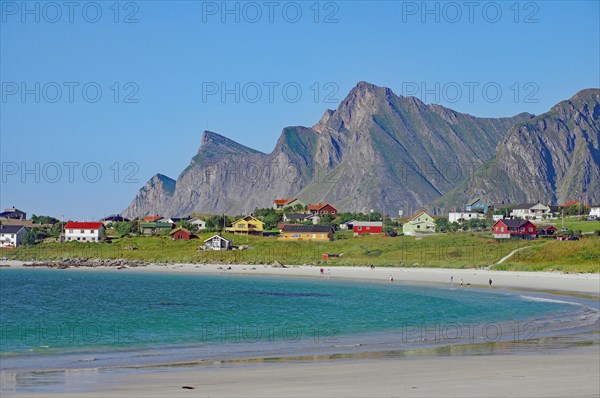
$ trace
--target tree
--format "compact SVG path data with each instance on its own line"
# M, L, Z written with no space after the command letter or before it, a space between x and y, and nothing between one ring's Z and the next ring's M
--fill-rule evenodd
M130 234L137 232L137 224L134 222L116 222L112 224L117 234L118 232L119 237L124 237Z

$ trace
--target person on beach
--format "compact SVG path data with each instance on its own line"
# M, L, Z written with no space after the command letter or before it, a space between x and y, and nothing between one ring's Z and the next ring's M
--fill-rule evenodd
M461 278L460 286L463 287L463 279Z
M492 280L490 277L489 282L489 287L492 288Z
M452 275L450 279L451 285L452 287L453 285L453 277Z
M322 268L320 268L320 274L323 275L324 273L324 269Z
M390 275L390 282L393 283L393 277L394 276Z

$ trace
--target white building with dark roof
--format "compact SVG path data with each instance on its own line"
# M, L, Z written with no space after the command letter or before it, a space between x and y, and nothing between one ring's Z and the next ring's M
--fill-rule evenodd
M28 230L25 226L11 225L0 225L0 247L18 247L21 243L24 237Z

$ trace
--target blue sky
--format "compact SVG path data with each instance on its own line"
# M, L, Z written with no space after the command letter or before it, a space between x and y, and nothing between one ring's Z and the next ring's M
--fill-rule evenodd
M0 70L3 91L0 105L1 207L16 206L28 212L90 221L125 208L138 190L153 175L160 172L174 178L188 165L199 145L202 132L207 128L266 153L272 150L283 126L315 124L327 108L334 108L360 80L391 88L398 94L411 95L477 116L508 116L524 111L539 114L584 88L600 87L600 2L474 2L471 9L463 2L270 2L227 2L171 1L103 2L76 2L72 9L60 3L1 1Z

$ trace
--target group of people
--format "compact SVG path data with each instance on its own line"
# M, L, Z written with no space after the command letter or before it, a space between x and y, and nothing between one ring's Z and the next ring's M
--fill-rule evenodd
M490 277L488 283L489 283L489 287L492 288L493 281ZM453 286L453 276L451 276L450 279L451 286ZM460 286L463 287L463 279L461 278L460 282ZM472 285L469 283L467 283L466 286L469 287Z

